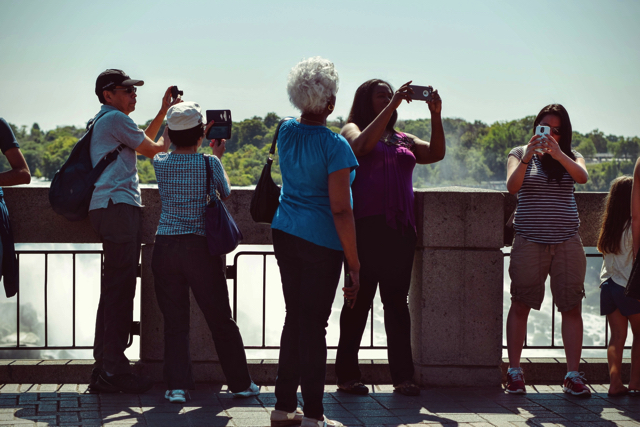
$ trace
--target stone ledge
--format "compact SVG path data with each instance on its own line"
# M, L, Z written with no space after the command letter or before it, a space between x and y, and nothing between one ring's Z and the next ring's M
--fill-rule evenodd
M88 383L93 367L93 360L86 359L66 360L22 360L5 360L5 364L0 364L0 384L23 384L27 383L50 384L62 384L71 383L84 384ZM392 384L387 360L371 359L363 359L359 361L364 381L368 384ZM249 359L248 365L251 376L256 383L263 385L274 385L279 361L272 359ZM194 377L196 382L211 383L225 383L225 379L219 362L192 362L192 363ZM148 376L155 382L163 382L163 362L145 361L132 361L131 366L134 373ZM336 384L335 368L335 360L327 360L326 384Z
M76 383L85 385L90 377L94 361L86 359L62 360L3 360L0 364L0 384L23 384L28 383L51 384ZM486 384L495 383L498 376L494 367L470 366L456 366L416 365L416 380L425 385L466 385L464 379L470 376ZM564 358L524 358L521 364L524 370L527 384L560 384L566 372L566 362ZM359 362L365 383L392 384L387 359L362 359ZM248 364L252 378L261 385L274 385L277 371L277 359L249 359ZM582 358L580 367L589 382L595 384L605 384L609 382L608 368L606 358ZM193 372L197 382L225 383L224 378L219 362L193 362ZM136 361L131 364L133 372L149 376L156 382L162 382L162 362L148 362ZM334 365L336 360L327 360L326 384L336 384ZM623 381L628 382L630 371L630 359L623 359ZM500 370L502 382L506 382L506 373L508 366L508 361L505 357Z

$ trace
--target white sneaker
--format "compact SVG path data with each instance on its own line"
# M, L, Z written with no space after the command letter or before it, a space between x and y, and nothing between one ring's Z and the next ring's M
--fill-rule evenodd
M301 424L303 417L303 413L300 409L296 409L296 411L289 413L285 411L279 410L273 410L270 415L271 427L279 427L296 426Z
M321 420L311 418L303 417L301 427L345 427L342 423L334 420L330 420L324 416Z
M186 401L186 390L177 389L175 390L167 390L165 394L165 399L169 400L172 403L185 403Z
M233 396L236 397L243 398L247 397L258 396L260 393L259 387L254 383L252 381L251 384L249 388L241 392L233 393Z

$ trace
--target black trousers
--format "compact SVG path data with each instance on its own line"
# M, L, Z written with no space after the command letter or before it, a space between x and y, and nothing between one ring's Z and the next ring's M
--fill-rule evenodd
M91 224L103 243L104 261L101 284L101 291L96 321L94 345L94 357L97 366L113 374L130 373L129 359L124 355L133 319L133 301L135 293L141 245L141 207L122 203L114 204L110 201L107 208L89 211Z
M206 237L193 234L181 235L157 235L151 262L157 299L164 318L164 378L169 389L195 389L191 367L189 334L190 326L190 304L189 287L192 290L194 297L204 316L211 332L218 356L230 390L234 392L244 391L250 386L251 380L248 370L243 342L239 329L232 317L227 286L222 257L209 255Z
M304 402L303 409L306 417L320 419L324 415L323 400L327 353L326 342L326 329L339 280L343 261L343 252L320 246L280 230L272 229L274 250L280 271L286 310L285 322L282 333L275 390L276 401L275 409L291 412L295 411L297 406L297 389L300 385Z
M408 294L415 250L416 236L412 229L396 230L388 226L384 216L372 216L356 220L357 249L361 265L360 276L360 287L354 308L343 307L340 319L340 336L335 366L338 383L342 384L352 380L361 380L361 374L358 364L358 354L369 311L379 284L384 311L384 321L387 340L389 365L394 386L413 378L414 370L412 358Z

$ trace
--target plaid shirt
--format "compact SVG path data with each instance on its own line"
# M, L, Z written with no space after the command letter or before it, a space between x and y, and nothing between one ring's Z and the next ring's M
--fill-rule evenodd
M206 178L206 173L204 155L199 153L189 154L177 154L159 153L154 158L154 167L162 204L162 209L157 234L164 235L195 234L205 236ZM227 197L230 191L221 162L217 157L209 155L210 163L212 170L212 181L211 196L213 199L216 189L220 194L221 199Z

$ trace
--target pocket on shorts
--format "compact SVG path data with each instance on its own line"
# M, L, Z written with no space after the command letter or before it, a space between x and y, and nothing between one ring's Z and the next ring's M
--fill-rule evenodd
M516 234L511 253L509 269L509 273L511 280L511 284L510 288L512 299L519 301L532 308L538 310L540 307L544 298L544 282L546 278L546 274L541 278L542 273L541 258L541 249L539 244L531 242Z

